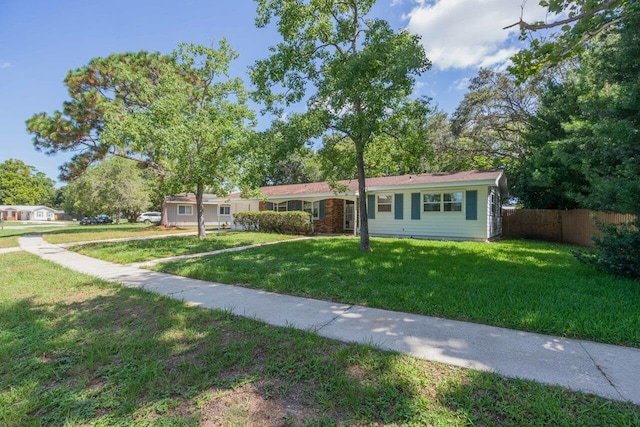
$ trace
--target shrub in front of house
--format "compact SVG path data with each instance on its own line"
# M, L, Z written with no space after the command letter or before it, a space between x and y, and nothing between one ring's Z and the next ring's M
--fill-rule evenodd
M242 212L238 212L234 214L234 221L245 230L256 230L268 232L273 232L295 234L309 234L311 231L311 217L308 212L300 211L277 212L273 211L246 211Z
M237 212L233 214L233 220L235 224L241 227L245 230L250 231L254 231L258 229L258 222L257 211L240 211L242 212Z

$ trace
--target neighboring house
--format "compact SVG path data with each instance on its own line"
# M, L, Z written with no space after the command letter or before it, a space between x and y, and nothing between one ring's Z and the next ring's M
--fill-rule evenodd
M60 212L45 206L33 206L11 205L0 205L0 214L5 221L50 221L56 219L56 215Z
M205 225L209 226L220 225L231 225L233 219L232 212L252 210L258 210L258 201L241 199L238 194L233 194L226 198L221 198L214 195L207 194L203 196L204 214ZM169 196L165 197L166 217L169 225L174 226L193 226L197 225L197 216L195 195L191 194L181 194L183 195Z
M506 178L502 170L430 174L416 174L366 179L369 231L371 235L425 238L486 241L499 237L502 232L501 202L508 194ZM273 210L278 211L301 210L308 212L312 215L315 233L350 233L357 234L359 217L358 190L357 180L339 182L345 187L340 191L333 191L327 182L261 187L263 198L244 199L235 193L224 199L209 195L205 197L205 223L210 224L229 223L233 225L233 213L248 210ZM195 225L195 199L192 195L167 198L167 216L171 225Z

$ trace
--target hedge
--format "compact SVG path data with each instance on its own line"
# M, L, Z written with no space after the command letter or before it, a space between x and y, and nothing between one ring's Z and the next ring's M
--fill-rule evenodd
M234 214L234 221L246 230L258 230L268 232L273 232L295 234L307 234L312 231L311 214L303 211L289 211L285 212L267 211L243 211Z

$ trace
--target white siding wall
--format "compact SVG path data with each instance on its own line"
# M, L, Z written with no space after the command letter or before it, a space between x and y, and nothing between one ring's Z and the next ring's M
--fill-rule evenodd
M167 206L167 211L169 224L173 226L197 226L197 212L195 203L169 203ZM204 213L205 225L218 225L218 204L214 205L204 204ZM192 206L192 215L178 215L178 206L182 206L184 205L188 205Z
M229 203L213 204L205 204L204 209L204 213L205 225L210 226L229 224L233 223L233 213L241 211L252 210L258 210L258 201L252 201L244 200L242 201L233 201ZM171 226L197 226L197 216L195 203L184 202L186 203L168 203L167 208L168 220ZM178 206L187 205L192 206L192 215L178 215ZM230 206L230 215L220 215L220 205L225 206Z
M372 235L391 236L399 236L423 238L472 240L487 240L487 209L488 187L484 186L475 187L459 187L437 188L422 190L415 189L391 192L371 192L367 194L386 194L393 195L403 193L403 220L394 220L396 199L394 195L391 212L378 212L376 205L375 219L369 219L369 230ZM450 193L459 191L463 192L462 212L424 212L422 208L422 193ZM477 190L477 220L466 220L466 190ZM421 193L420 206L420 219L411 219L411 193Z

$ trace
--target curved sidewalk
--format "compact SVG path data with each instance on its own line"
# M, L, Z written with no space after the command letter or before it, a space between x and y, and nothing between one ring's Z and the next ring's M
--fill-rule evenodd
M85 256L48 243L38 236L27 236L19 239L22 249L77 271L130 287L141 288L206 308L228 310L237 315L253 318L275 326L288 326L313 331L322 336L343 341L369 344L421 358L453 365L498 373L505 376L558 385L616 400L629 401L640 406L640 349L636 349L512 330L484 325L303 298L186 278L110 263Z

